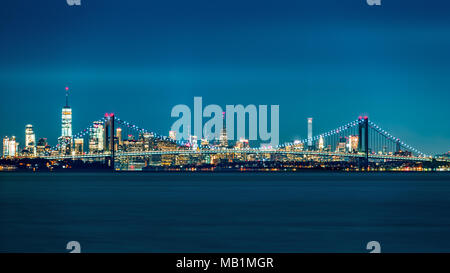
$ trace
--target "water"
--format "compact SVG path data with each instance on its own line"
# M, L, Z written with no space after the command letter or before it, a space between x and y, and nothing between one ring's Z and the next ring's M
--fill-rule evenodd
M367 252L366 243L373 240L380 242L382 252L450 252L450 173L374 173L368 174L344 173L222 173L210 174L130 173L0 173L0 252L68 252L65 248L68 241L80 241L82 252Z

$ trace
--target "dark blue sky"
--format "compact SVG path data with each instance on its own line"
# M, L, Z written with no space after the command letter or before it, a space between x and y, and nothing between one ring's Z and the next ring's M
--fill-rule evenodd
M449 102L450 98L450 7L449 1L401 0L384 0L381 7L369 7L364 0L271 1L221 0L118 1L82 0L82 7L69 7L64 0L42 1L17 0L2 2L0 13L0 116L0 136L17 135L23 145L25 124L34 124L37 137L47 137L53 145L60 134L60 109L64 104L64 86L69 85L72 91L70 102L73 109L74 132L78 132L106 112L114 112L123 119L133 121L138 125L166 135L174 119L170 118L171 107L179 103L193 106L193 96L202 96L205 104L280 104L280 137L282 142L306 137L306 117L313 116L315 134L331 129L353 120L360 114L367 114L373 121L411 145L427 153L441 153L450 150Z

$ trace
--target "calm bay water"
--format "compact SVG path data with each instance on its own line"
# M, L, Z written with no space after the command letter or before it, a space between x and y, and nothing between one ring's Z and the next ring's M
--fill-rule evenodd
M38 173L0 173L0 252L68 252L65 248L67 241L80 241L82 252L366 252L367 241L380 241L382 252L450 252L450 173L377 173L368 174L346 173L208 173Z

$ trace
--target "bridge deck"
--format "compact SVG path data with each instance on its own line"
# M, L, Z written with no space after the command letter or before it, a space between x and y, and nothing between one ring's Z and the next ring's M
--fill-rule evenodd
M328 157L360 158L364 158L366 154L356 153L321 152L319 151L289 151L271 150L249 149L240 150L230 149L219 149L215 150L182 150L160 151L127 152L119 152L115 153L115 157L143 156L156 155L193 155L216 154L268 154L291 155L306 155ZM385 159L392 160L415 161L431 161L432 157L414 157L390 155L369 154L369 159ZM41 158L56 160L59 159L74 159L97 158L103 158L111 156L110 152L100 154L67 155L63 156L45 156Z

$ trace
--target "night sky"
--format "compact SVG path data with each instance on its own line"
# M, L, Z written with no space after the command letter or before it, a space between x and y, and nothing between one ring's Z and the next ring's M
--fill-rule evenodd
M119 1L83 0L80 7L68 6L65 0L39 1L15 0L2 1L0 11L0 136L17 135L23 148L25 124L33 124L37 138L46 137L53 146L61 133L60 121L66 85L71 88L70 105L73 109L73 132L77 132L109 112L150 130L166 135L175 119L170 117L171 108L180 103L193 107L193 96L203 96L203 104L220 104L224 109L226 104L280 104L280 142L306 137L306 117L314 117L314 134L330 130L365 115L395 136L426 153L443 153L450 150L450 2L434 0L382 0L382 7L368 6L365 0L310 0L306 1L200 0Z

